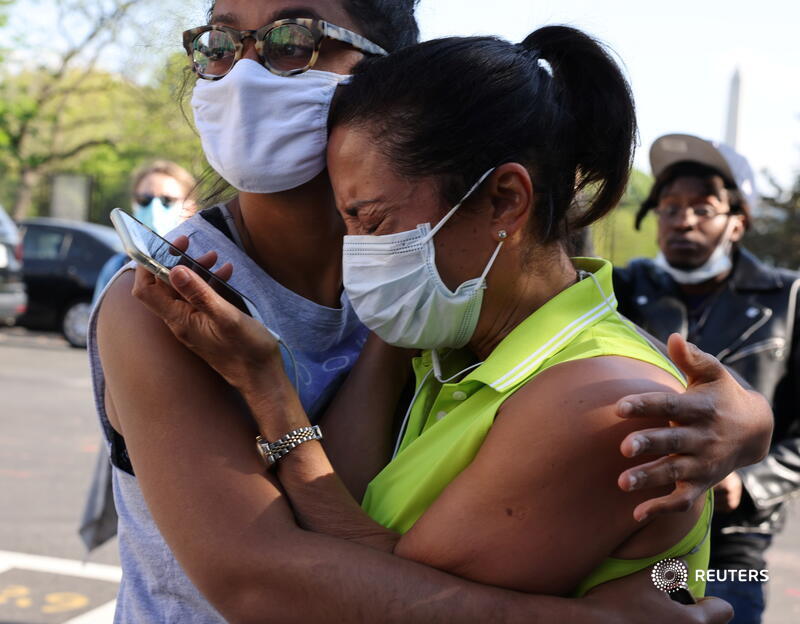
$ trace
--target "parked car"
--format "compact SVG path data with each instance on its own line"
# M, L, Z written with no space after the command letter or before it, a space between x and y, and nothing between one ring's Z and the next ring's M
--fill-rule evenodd
M106 261L114 254L123 250L118 237L112 228L95 224L47 218L32 218L21 222L23 270L24 279L28 295L28 308L26 313L17 320L21 324L30 327L58 329L73 347L85 347L91 302L98 275Z
M27 304L27 297L23 280L21 239L17 227L0 205L0 324L12 324L17 316L25 312Z

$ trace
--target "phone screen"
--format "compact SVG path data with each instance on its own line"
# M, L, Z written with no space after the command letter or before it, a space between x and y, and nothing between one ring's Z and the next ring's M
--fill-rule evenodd
M138 220L118 208L111 213L111 220L118 232L128 254L136 261L152 271L159 267L160 278L165 279L167 271L178 265L186 266L202 277L221 297L248 315L254 316L254 305L244 296L224 281L220 279L189 256L181 251ZM143 262L149 258L150 262Z

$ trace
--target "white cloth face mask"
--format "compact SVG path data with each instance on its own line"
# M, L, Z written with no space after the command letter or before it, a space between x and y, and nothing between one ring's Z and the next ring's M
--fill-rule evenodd
M223 79L215 81L198 79L191 100L195 121L206 157L212 168L237 190L254 193L275 193L299 187L313 179L325 169L328 134L328 112L337 86L350 76L314 70L290 77L276 76L252 59L240 59Z
M683 270L670 265L663 252L659 252L654 262L657 266L665 271L678 283L684 285L691 285L700 284L730 271L733 266L731 257L732 247L731 237L733 220L726 227L719 242L706 262L693 270Z
M407 348L429 349L463 347L472 337L479 318L487 276L503 244L501 239L480 277L466 281L452 293L442 281L435 264L435 249L433 237L491 173L494 169L486 172L457 205L431 230L430 224L422 224L413 230L389 235L345 236L343 250L343 270L344 288L358 316L365 325L389 344Z

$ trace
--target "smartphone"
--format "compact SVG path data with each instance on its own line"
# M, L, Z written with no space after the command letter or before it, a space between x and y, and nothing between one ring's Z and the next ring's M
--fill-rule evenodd
M244 313L259 321L275 339L288 356L287 373L293 372L293 383L297 388L298 376L298 366L293 352L280 336L266 325L252 302L246 297L227 283L216 276L188 255L180 250L144 224L119 208L115 208L111 213L110 218L121 240L126 253L135 261L169 285L169 273L171 268L180 265L186 266L202 277L220 296Z
M121 240L126 253L135 261L169 285L169 273L171 268L180 265L186 266L202 277L220 296L246 314L261 320L253 304L242 294L201 265L187 254L181 251L141 222L117 207L111 213L110 218Z

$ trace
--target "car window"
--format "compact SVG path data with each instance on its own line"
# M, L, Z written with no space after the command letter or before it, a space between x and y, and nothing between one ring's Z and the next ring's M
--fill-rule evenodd
M48 228L37 228L28 226L26 229L23 239L23 258L26 260L57 260L63 257L65 251L69 244L69 237L67 233L59 230Z
M89 265L102 265L111 254L108 248L93 238L81 232L74 232L72 241L67 258L69 262L78 262Z

